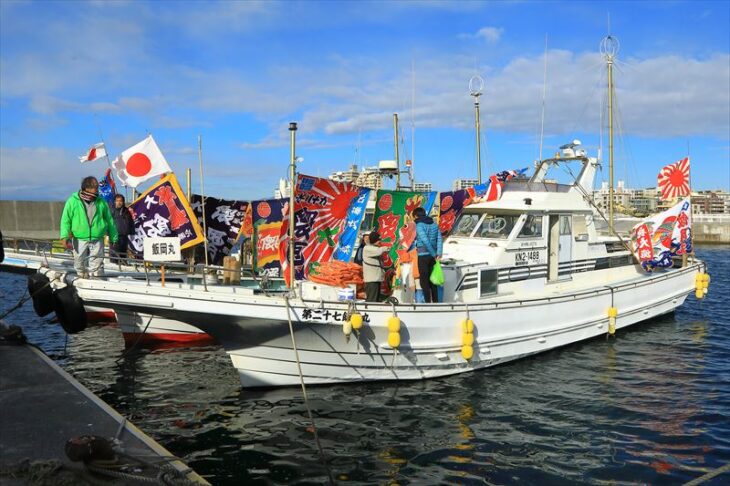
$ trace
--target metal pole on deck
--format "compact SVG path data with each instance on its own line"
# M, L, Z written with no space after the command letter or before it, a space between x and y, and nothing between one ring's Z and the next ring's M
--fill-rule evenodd
M393 114L394 132L394 138L395 160L397 169L396 176L396 190L399 190L400 186L400 175L399 152L398 127L398 117L397 113Z
M204 238L205 266L207 267L209 263L208 260L208 250L207 227L206 223L205 202L204 182L203 171L202 146L202 138L199 134L198 139L198 150L199 160L200 178L201 198L202 208L203 226Z
M619 49L619 41L610 35L608 35L601 41L601 51L607 63L607 86L608 90L607 107L608 114L609 144L609 208L609 231L612 235L614 231L614 163L613 140L613 96L614 92L613 79L613 66L615 57Z
M290 283L289 288L293 288L295 284L294 233L294 229L295 217L294 213L295 197L294 193L296 185L296 140L297 122L289 122L290 140L290 166L289 175L290 183L289 206L289 259Z
M482 94L484 83L483 79L477 75L470 79L469 84L470 96L474 97L475 117L476 139L477 171L477 176L478 184L482 184L481 162L480 117L479 98Z

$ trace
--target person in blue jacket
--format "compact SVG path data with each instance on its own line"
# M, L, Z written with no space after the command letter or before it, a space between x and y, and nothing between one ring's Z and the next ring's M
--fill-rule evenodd
M442 237L438 226L422 207L418 207L413 211L413 215L416 225L416 237L415 244L418 256L418 261L419 281L424 297L425 303L438 302L438 287L430 282L430 277L436 262L440 260L442 255Z

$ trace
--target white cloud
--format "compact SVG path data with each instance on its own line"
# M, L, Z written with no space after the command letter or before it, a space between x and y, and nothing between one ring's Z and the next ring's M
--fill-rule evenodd
M476 33L470 34L460 34L459 37L463 39L480 39L488 43L495 43L500 40L501 36L505 29L496 27L487 26L479 29Z
M65 199L73 189L78 187L82 178L90 174L99 176L105 167L94 162L83 165L78 162L78 155L67 149L56 147L26 147L16 148L0 147L0 199L22 199L26 200Z

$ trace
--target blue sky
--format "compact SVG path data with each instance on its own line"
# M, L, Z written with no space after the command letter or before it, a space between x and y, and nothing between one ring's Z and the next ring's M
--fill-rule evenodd
M607 29L622 42L615 76L621 129L616 148L616 174L632 187L654 186L661 166L691 154L695 189L730 188L730 2L529 2L410 1L406 2L182 2L92 1L36 2L3 0L0 4L0 199L61 199L76 189L82 176L103 174L104 162L79 165L77 157L103 136L112 157L152 133L181 181L188 166L197 174L197 136L202 135L207 194L240 199L270 197L279 177L285 177L288 163L288 121L297 121L302 173L325 176L354 162L368 166L393 157L392 113L400 113L403 140L401 158L413 158L417 181L433 182L436 189L448 190L454 178L476 176L472 104L467 83L474 74L482 76L483 173L528 166L538 157L546 35L548 44L544 156L576 137L593 153L599 148L605 68L597 48Z

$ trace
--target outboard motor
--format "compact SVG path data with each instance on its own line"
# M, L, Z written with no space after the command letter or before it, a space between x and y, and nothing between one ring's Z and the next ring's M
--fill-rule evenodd
M56 315L63 329L69 334L74 334L84 330L87 326L87 317L83 302L79 296L77 291L73 285L68 285L63 288L56 290L53 294L53 304Z
M27 284L28 291L32 298L34 310L39 317L44 317L54 311L53 291L50 285L50 281L48 277L40 273L36 273L29 276Z

